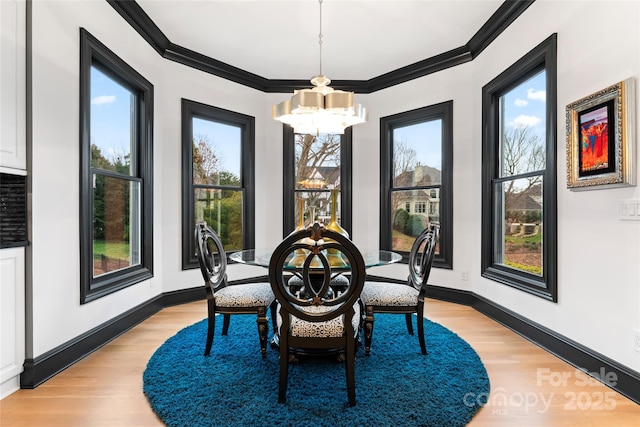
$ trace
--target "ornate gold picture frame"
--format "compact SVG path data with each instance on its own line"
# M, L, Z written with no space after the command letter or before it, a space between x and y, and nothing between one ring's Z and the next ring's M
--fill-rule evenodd
M570 104L566 108L567 148L567 187L572 190L586 190L635 185L635 82L633 78L629 78Z

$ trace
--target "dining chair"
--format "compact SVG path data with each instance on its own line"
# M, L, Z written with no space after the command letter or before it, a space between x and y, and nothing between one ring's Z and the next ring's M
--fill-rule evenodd
M355 348L361 322L361 309L359 299L365 280L365 263L362 255L355 245L346 237L319 224L315 223L306 229L291 234L280 243L272 254L269 265L269 280L278 305L279 366L280 364L278 403L286 403L286 397L290 356L294 356L296 352L315 353L338 351L344 357L347 384L348 402L350 406L356 405L355 382ZM345 277L348 282L341 292L334 292L331 288L331 280L336 268L332 268L327 258L326 251L335 249L340 252L346 265L342 270L349 270ZM286 284L293 267L289 263L296 250L299 255L301 249L305 253L304 260L295 268L303 282L304 292L295 292Z
M388 313L405 314L407 329L409 334L413 335L412 315L416 314L417 320L418 338L422 355L427 355L425 342L423 321L424 313L424 300L426 296L427 284L432 265L439 233L439 225L432 223L419 234L412 246L408 261L409 269L409 276L406 283L398 283L371 281L366 281L362 293L362 300L365 306L364 337L365 354L370 354L373 333L375 313Z
M266 357L268 327L267 316L267 308L271 307L271 315L275 325L275 298L269 283L228 284L226 271L227 263L227 256L219 237L204 220L196 224L195 230L196 252L202 274L204 279L207 296L208 318L208 326L205 350L205 356L209 356L214 337L216 314L222 314L223 318L222 335L227 335L230 321L230 314L256 314L261 355Z

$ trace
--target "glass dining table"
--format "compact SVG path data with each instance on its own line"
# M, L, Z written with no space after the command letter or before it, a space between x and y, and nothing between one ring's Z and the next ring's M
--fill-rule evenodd
M273 250L271 249L251 249L234 252L229 255L229 259L234 262L268 268ZM359 249L365 262L365 267L367 268L392 264L401 261L402 257L400 254L391 251L374 249ZM277 347L279 344L279 337L275 332L271 342L272 347ZM309 350L301 349L297 349L293 352L299 355L310 354ZM339 275L349 268L335 268L336 274ZM326 351L321 354L332 354L332 351ZM291 266L292 270L296 270L300 267Z
M229 255L229 259L234 262L263 267L268 268L273 250L267 249L251 249L249 250L238 251ZM391 251L375 249L361 249L360 251L365 262L365 268L387 265L399 262L403 257L399 254ZM348 266L332 265L332 279L349 270ZM302 277L296 271L300 271L300 266L295 263L292 258L288 267L295 276ZM310 276L313 278L313 274Z
M264 267L268 269L273 249L250 249L234 252L229 255L229 260L239 263ZM374 249L359 249L364 259L366 268L391 264L399 262L403 257L399 254L391 251Z

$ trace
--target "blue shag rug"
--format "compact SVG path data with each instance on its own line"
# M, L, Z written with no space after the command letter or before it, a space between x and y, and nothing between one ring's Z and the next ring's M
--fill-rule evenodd
M334 359L304 358L290 367L286 404L277 404L279 366L277 349L268 348L265 360L260 356L255 315L232 316L229 335L221 336L222 321L216 322L216 333L210 357L203 356L207 329L206 319L185 328L166 341L152 356L143 375L144 391L153 409L167 426L183 427L212 426L413 426L465 426L487 400L490 389L487 373L476 352L458 335L438 324L425 319L425 333L428 355L421 356L417 336L407 335L404 315L378 314L376 318L371 354L365 357L362 346L357 349L356 369L356 407L347 407L345 366Z

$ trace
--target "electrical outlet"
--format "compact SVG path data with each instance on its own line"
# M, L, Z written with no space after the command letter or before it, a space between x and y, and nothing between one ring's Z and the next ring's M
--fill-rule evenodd
M634 349L635 351L640 352L640 329L634 329Z
M462 270L461 273L461 278L463 281L467 281L468 279L468 274L467 270Z

